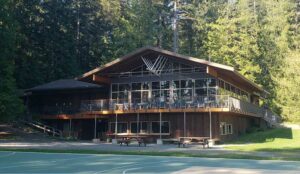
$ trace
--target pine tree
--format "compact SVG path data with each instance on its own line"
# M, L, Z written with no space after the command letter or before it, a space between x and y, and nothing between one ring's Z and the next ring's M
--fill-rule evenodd
M15 51L17 44L17 25L13 17L13 9L14 1L8 0L0 0L0 39L1 37L0 46L0 105L0 121L9 121L13 119L21 114L23 109L21 100L19 98L18 93L16 89L15 80L13 76L14 68L14 61Z

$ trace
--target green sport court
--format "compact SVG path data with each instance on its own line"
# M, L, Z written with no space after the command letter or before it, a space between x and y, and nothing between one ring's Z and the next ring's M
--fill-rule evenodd
M227 159L217 158L201 158L157 156L127 155L92 154L78 154L56 153L17 152L0 152L0 173L95 173L93 174L102 173L172 173L223 173L273 173L271 174L280 173L300 173L300 162L286 161L256 160Z

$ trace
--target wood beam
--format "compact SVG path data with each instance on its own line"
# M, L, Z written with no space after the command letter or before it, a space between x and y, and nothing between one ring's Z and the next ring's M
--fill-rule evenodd
M110 84L111 82L112 81L108 78L103 77L93 74L92 79L93 81L99 83Z
M218 75L217 71L213 68L209 66L207 66L207 74L211 74L210 75L217 78L218 76Z

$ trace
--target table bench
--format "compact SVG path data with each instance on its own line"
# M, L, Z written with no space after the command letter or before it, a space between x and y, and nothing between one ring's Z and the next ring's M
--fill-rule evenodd
M209 148L209 141L208 143L209 137L179 137L178 144L179 149L182 145L182 147L186 147L189 144L198 144L203 146L204 149L206 145L207 148Z
M123 144L127 146L129 146L130 143L136 141L140 147L142 145L146 146L146 143L147 145L145 138L146 140L146 137L132 136L123 136L125 137L120 137L122 138L118 140L118 144L119 142L120 146L123 146Z

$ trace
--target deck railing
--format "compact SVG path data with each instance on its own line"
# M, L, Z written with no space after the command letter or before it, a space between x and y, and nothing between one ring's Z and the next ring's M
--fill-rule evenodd
M81 112L104 111L136 111L140 110L161 109L186 109L209 108L224 108L230 111L239 112L243 113L250 114L263 118L269 122L279 122L281 118L266 108L260 107L254 104L225 95L211 95L209 96L199 96L192 99L190 98L178 100L170 100L167 102L160 98L144 100L138 99L132 99L130 103L128 100L114 99L87 100L81 101L79 108L67 107L66 108L60 107L46 107L45 113L52 114L63 114L61 113L69 114Z
M132 99L130 103L128 100L117 100L113 99L109 100L108 99L100 100L86 100L81 102L80 111L126 111L130 110L161 109L175 109L198 108L209 108L207 107L216 108L229 108L229 96L225 95L215 95L211 96L201 96L197 97L192 100L175 100L166 102L160 98L149 100L143 101L140 99Z

